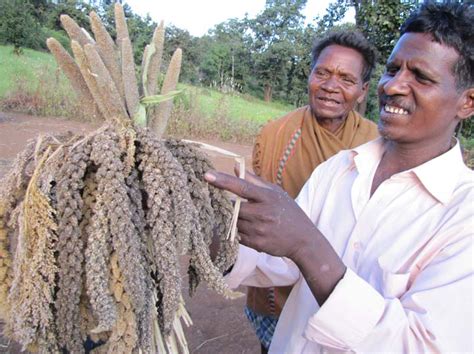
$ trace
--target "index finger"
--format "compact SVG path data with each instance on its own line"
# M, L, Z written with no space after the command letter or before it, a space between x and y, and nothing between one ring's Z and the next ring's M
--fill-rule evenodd
M248 181L238 178L228 174L215 171L207 171L204 176L207 182L220 189L223 189L231 192L239 196L248 200L255 201L263 201L265 193L265 189Z
M245 180L257 186L264 187L262 188L272 189L272 184L267 182L266 182L258 176L246 169L245 174ZM234 172L236 176L240 176L240 166L236 163L234 167Z

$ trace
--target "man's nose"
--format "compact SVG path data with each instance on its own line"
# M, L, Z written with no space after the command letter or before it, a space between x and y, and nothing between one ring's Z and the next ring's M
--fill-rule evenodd
M337 79L336 79L334 75L332 75L326 80L325 80L321 86L321 88L329 92L337 92L339 89L339 83Z
M393 76L384 75L380 81L381 81L382 86L384 93L390 96L399 95L404 95L408 94L409 90L408 79L408 74L404 71L399 71Z

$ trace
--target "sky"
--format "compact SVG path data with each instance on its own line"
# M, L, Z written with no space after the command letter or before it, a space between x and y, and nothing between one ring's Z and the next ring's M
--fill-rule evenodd
M253 18L259 13L263 11L265 4L265 0L160 0L125 0L126 3L131 6L134 12L142 16L149 14L156 23L164 19L165 26L171 24L181 29L187 30L193 36L200 37L217 24L225 21L231 18L243 18L247 12L249 18ZM306 21L310 21L317 15L324 15L325 11L331 0L308 0L307 4L303 12L306 17ZM349 13L346 17L349 22L352 15Z

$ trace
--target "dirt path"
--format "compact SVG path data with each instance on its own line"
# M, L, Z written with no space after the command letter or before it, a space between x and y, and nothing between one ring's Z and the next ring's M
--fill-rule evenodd
M183 293L185 297L186 306L194 322L193 326L185 330L191 353L214 354L225 354L260 353L260 348L258 342L243 312L245 297L235 300L227 300L206 289L205 284L201 285L193 298L187 296L186 277L183 282ZM0 178L7 173L13 159L24 147L27 141L43 133L63 132L67 131L80 132L93 131L94 125L55 118L40 118L26 115L0 112ZM246 157L247 166L249 166L251 155L251 146L211 141L207 142ZM221 157L214 153L209 155L215 166L219 170L232 173L234 164L233 159ZM0 353L19 353L18 347L12 343L8 344L6 339L0 337ZM245 288L240 290L245 292Z

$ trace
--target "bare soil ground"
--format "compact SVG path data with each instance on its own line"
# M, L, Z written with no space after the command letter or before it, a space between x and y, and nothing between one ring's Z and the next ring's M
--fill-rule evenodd
M188 295L187 279L186 276L183 280L183 293L185 297L186 306L194 324L185 330L188 343L191 353L214 354L220 353L227 354L260 353L260 346L250 325L243 312L245 297L234 300L226 300L207 289L205 284L200 285L196 294L190 299ZM28 140L34 138L42 133L51 133L71 131L76 132L86 132L94 129L94 125L90 124L56 118L31 116L27 115L0 112L0 180L8 171L16 154L24 148ZM225 149L246 157L247 166L249 166L251 155L251 146L212 141L205 142ZM232 173L234 164L233 159L220 156L214 153L208 153L217 170ZM0 353L20 353L20 348L14 343L9 343L6 338L0 337ZM243 287L240 291L245 292Z

